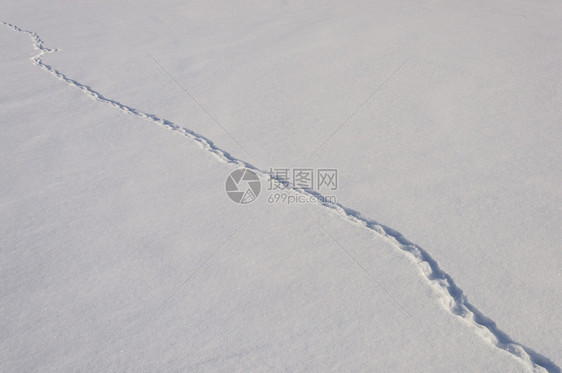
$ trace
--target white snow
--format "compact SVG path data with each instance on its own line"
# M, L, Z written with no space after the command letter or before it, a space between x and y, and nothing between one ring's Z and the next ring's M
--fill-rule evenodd
M174 1L155 2L4 2L0 22L1 137L0 216L0 354L2 371L425 371L559 371L562 364L562 251L562 150L562 82L562 5L553 1L400 2ZM270 167L338 168L337 204L267 204L266 173ZM250 164L262 179L262 194L249 205L237 205L227 198L223 184L231 171Z

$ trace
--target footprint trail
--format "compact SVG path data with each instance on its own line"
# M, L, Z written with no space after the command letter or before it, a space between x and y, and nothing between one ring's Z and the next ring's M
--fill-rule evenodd
M352 223L363 227L382 237L408 256L411 261L416 264L420 272L440 298L445 309L468 324L474 332L499 349L510 353L522 363L529 371L538 372L560 373L561 369L548 358L512 339L503 331L499 329L494 321L487 317L468 301L462 290L455 283L451 276L441 269L436 261L424 249L408 240L397 231L364 216L359 212L337 203L332 202L316 191L290 188L292 192L315 197L319 200L326 201L320 205L340 217ZM44 42L37 33L22 29L15 25L2 21L4 25L17 32L28 34L32 40L34 49L39 52L31 58L31 62L56 78L77 89L97 101L131 115L135 115L190 139L221 162L235 166L249 168L255 172L263 179L270 179L270 174L243 160L239 159L217 146L210 139L187 128L182 127L168 120L126 105L115 100L110 99L88 86L70 78L52 66L42 61L42 56L59 51L44 46Z

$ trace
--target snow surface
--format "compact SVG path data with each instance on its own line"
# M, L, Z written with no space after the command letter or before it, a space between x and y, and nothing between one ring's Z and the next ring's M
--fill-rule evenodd
M562 6L555 1L396 2L168 1L70 2L4 1L0 18L1 108L0 293L1 371L471 371L560 371L562 360L562 252L562 167L562 108ZM295 205L267 204L265 191L252 205L238 206L227 198L223 186L228 173L242 166L253 167L267 185L265 172L271 167L333 167L339 170L338 204Z

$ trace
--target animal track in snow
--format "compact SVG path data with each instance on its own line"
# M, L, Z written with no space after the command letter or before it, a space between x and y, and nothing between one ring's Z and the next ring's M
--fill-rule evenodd
M316 197L320 201L325 201L319 205L328 209L340 217L365 228L384 238L408 256L418 267L421 273L436 293L440 295L441 301L446 310L462 319L477 333L494 346L513 355L527 368L531 371L542 372L561 372L560 368L548 358L513 340L506 333L499 329L494 321L487 317L468 301L462 290L456 285L451 276L441 269L436 261L424 250L419 246L409 241L397 231L364 216L359 212L330 201L318 192L289 187L292 192ZM70 78L49 64L44 63L41 59L45 54L59 51L45 47L43 41L37 33L22 29L15 25L3 21L2 23L14 31L28 34L33 41L33 47L40 52L31 58L32 63L71 86L80 90L85 94L97 101L129 114L135 115L189 138L220 161L237 166L251 169L261 177L267 179L271 177L267 171L258 168L249 163L235 157L228 152L215 145L213 141L187 128L182 127L166 119L142 111L108 98L90 87Z

